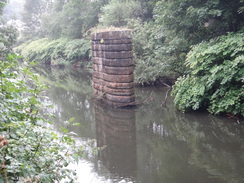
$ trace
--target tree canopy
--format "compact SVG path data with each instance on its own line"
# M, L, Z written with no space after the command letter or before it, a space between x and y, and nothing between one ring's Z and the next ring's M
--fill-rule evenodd
M58 0L54 2L50 12L42 17L42 27L44 31L47 36L53 39L63 37L72 38L70 39L83 38L86 32L90 29L98 24L98 14L100 13L100 9L106 2L106 0L97 1L83 0L74 0L66 1L62 0Z

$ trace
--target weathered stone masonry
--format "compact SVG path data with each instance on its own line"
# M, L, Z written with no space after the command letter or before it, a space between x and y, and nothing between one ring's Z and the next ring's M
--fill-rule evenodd
M130 105L134 105L135 101L134 88L134 74L133 76L134 66L132 48L132 43L131 30L125 30L102 31L92 34L92 50L93 72L93 89L95 98L101 100L106 104L118 107Z

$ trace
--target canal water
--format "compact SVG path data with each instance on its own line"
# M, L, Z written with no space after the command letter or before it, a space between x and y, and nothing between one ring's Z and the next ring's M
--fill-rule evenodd
M168 89L160 87L156 87L136 88L136 101L141 104L135 108L129 109L116 109L107 107L93 101L93 94L91 84L91 73L85 70L76 70L68 68L63 69L53 68L39 68L40 79L51 86L47 94L53 104L53 112L55 116L55 129L58 130L62 125L78 135L76 138L79 143L86 144L87 148L101 147L101 150L96 153L91 153L80 160L79 165L71 165L76 169L80 183L244 183L244 125L238 124L235 119L229 119L225 116L214 116L204 112L198 112L182 114L173 105L173 101L172 97L168 96L166 103L162 104ZM63 122L73 117L76 123L80 123L80 126L68 126Z

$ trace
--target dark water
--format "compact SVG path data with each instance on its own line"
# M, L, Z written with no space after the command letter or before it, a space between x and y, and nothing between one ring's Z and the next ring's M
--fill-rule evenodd
M213 116L206 113L193 113L181 114L173 105L172 98L168 96L167 101L163 106L161 103L164 99L168 88L137 88L136 93L137 101L143 103L134 109L113 109L92 101L91 74L84 70L78 70L50 68L38 69L41 74L41 79L51 86L50 90L47 94L50 98L54 105L53 111L56 117L55 129L66 125L62 122L74 116L76 121L82 125L76 127L67 127L72 131L78 134L77 141L103 148L97 155L91 155L81 160L78 166L74 165L79 176L79 182L84 183L194 183L244 183L244 126L237 124L234 119L228 119L224 116Z

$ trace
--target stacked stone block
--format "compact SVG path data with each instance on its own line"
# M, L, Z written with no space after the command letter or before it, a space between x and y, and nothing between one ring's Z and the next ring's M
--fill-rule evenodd
M102 31L92 34L92 50L93 72L93 86L94 94L95 98L99 99L105 103L117 107L131 105L135 105L134 84L134 74L133 76L134 66L132 49L132 45L131 30L114 30Z

